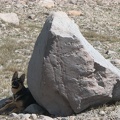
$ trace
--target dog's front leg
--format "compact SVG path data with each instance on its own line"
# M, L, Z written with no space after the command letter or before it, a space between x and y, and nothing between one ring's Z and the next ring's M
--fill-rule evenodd
M14 107L15 106L14 102L12 102L5 105L5 106L0 109L0 114L6 110L11 107Z

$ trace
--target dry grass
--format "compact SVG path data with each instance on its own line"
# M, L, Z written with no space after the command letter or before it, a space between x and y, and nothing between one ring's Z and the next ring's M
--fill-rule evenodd
M25 44L22 42L17 43L17 40L15 39L13 39L9 37L6 38L2 38L2 45L0 47L0 66L2 66L2 69L0 69L0 91L1 95L0 93L0 98L5 97L10 96L11 92L10 93L11 89L11 79L14 71L18 71L21 73L19 74L26 73L27 73L27 64L24 64L28 61L26 56L24 56L24 51L20 53L19 53L20 51L25 49L29 47L27 46L30 44Z
M12 76L15 71L18 71L20 75L23 73L27 74L27 68L28 64L33 48L35 41L40 32L41 28L42 28L40 24L34 22L34 23L31 21L27 21L27 23L20 23L20 25L18 26L11 24L5 23L4 21L0 21L1 23L1 24L5 25L5 28L3 27L0 28L4 35L0 36L0 94L0 99L4 97L10 96L11 94L11 80ZM27 85L26 82L25 80L25 85Z
M119 42L120 40L120 38L118 38L115 36L110 36L96 33L92 31L88 31L86 32L82 32L82 33L87 39L91 41L95 41L95 40L103 42L107 41L112 42Z

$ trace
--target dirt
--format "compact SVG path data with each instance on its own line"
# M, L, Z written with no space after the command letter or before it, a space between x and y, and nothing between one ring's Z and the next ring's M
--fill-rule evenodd
M10 81L14 71L18 70L20 74L27 73L28 62L29 62L33 49L36 40L41 30L48 15L53 11L63 11L67 13L72 10L80 11L82 13L78 15L70 15L71 19L73 19L79 26L80 30L85 37L103 56L107 59L111 61L120 69L120 0L107 0L109 1L101 0L55 0L54 6L50 7L44 7L40 4L38 4L40 0L2 0L0 2L0 13L10 13L12 12L17 14L20 21L19 25L10 24L0 20L0 99L7 97L11 95ZM120 113L120 105L118 102L117 105L105 106L95 109L89 110L81 114L77 115L70 116L65 118L54 118L60 120L58 119L82 120L120 120L119 111ZM9 119L9 116L0 116L0 119ZM102 110L104 114L100 114ZM116 60L119 61L116 64Z

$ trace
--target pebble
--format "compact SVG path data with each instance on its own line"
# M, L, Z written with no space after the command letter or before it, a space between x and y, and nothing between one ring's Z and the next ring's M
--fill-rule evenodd
M19 19L16 13L0 13L0 20L1 18L4 22L11 23L17 25L19 25Z
M11 113L10 116L10 117L14 117L15 118L20 119L20 116L19 115L15 113Z
M111 60L111 63L120 65L120 59L113 59L115 60Z
M31 14L29 15L28 16L29 19L34 19L35 18L35 14Z
M1 64L0 66L0 70L2 70L4 68Z
M25 118L24 114L20 113L21 114L18 114L20 118L21 119Z
M36 120L52 120L54 119L48 116L40 115L39 119Z
M24 114L24 116L26 119L30 118L31 115L29 114Z
M5 29L6 25L4 24L0 24L0 28L1 27Z
M22 63L23 60L21 59L17 59L13 62L18 63Z
M50 8L54 7L54 1L52 0L42 0L39 2L39 6L40 5L43 7Z
M74 120L75 118L75 116L70 116L69 120Z
M61 120L69 120L69 118L68 117L65 117L61 118Z
M81 11L71 10L69 12L68 10L68 15L74 16L78 16L83 15Z
M37 119L37 115L36 114L32 114L31 117L35 120Z
M107 53L105 54L112 55L110 54L115 54L116 52L109 50L105 52Z
M105 115L105 111L100 111L99 114L103 116Z
M70 0L70 2L68 3L75 4L77 3L77 0Z

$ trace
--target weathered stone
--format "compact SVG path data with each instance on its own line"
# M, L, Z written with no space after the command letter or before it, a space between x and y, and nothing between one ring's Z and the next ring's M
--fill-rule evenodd
M24 116L25 120L30 118L31 116L31 114L24 114Z
M32 113L39 114L37 113L42 114L46 112L43 108L36 104L32 104L28 106L24 111L24 113Z
M70 20L68 16L63 12L55 12L49 16L36 42L34 49L28 68L28 86L32 94L38 103L46 109L51 114L64 116L80 112L91 106L95 106L97 105L104 104L113 100L120 100L120 70L114 66L108 61L97 51L90 45L82 35L79 30L78 26L75 24L73 20Z
M79 16L84 14L80 11L74 10L70 10L69 12L68 10L68 15L75 16Z
M12 113L8 116L15 118L19 120L20 119L19 115L15 113Z
M73 4L77 4L77 0L70 0L69 3Z
M37 115L36 114L32 114L31 117L34 119L32 120L36 120L37 119Z
M106 114L105 111L103 111L103 110L98 113L103 116Z
M41 115L40 115L39 119L36 120L53 120L53 118L47 116Z
M114 59L110 61L112 62L110 63L113 63L115 65L120 65L120 59Z
M54 7L54 1L52 0L40 0L39 5L44 6L42 7L50 8Z
M32 115L28 114L24 114L20 113L19 115L18 113L19 118L23 120L30 120L30 116Z
M11 23L17 25L19 25L19 21L18 17L16 13L0 13L0 19L1 19L6 22Z

